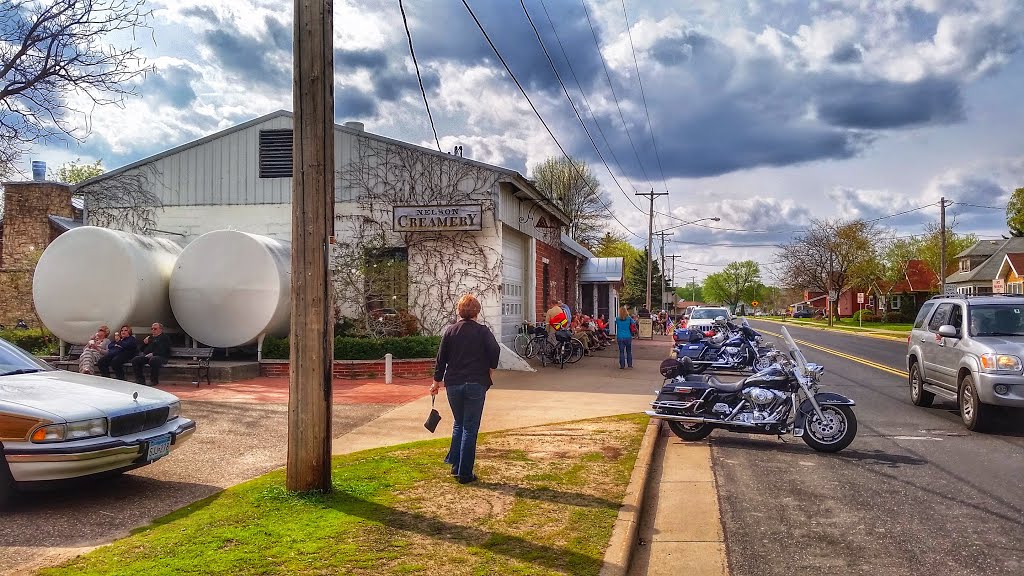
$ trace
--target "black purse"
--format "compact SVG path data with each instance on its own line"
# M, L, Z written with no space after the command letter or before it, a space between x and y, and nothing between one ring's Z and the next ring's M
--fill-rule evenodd
M436 397L436 395L432 395L432 408L424 424L425 428L432 433L434 433L438 424L441 420L441 416L437 410L433 408Z

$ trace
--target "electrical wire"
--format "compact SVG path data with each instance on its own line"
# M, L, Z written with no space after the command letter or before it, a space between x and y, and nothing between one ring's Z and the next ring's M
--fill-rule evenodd
M634 142L631 136L622 111L620 103L615 92L608 67L600 47L600 43L594 26L589 14L585 0L580 0L582 5L595 42L600 60L602 64L609 87L617 108L623 127L645 179L645 181L650 182L649 178L644 167Z
M562 153L577 172L583 182L587 182L583 174L569 156L562 145L552 131L509 66L487 33L479 19L469 4L467 0L461 0L468 11L489 45L519 89L526 99L531 108ZM622 223L608 207L604 205L605 210L621 227L634 236L640 239L645 239L636 233L630 228ZM592 191L597 194L595 189L591 187Z
M431 128L435 139L435 143L439 152L442 152L435 126L429 106L428 100L422 80L417 58L415 54L411 32L409 27L405 10L403 0L399 0L399 5L405 30L407 35L410 53L413 61L419 86L423 99Z
M971 207L987 209L998 210L1002 211L1006 209L1006 206L999 207L995 206L990 206L980 205L955 201L954 204Z
M630 204L636 209L642 212L642 209L634 203L632 199L619 182L585 123L577 107L570 96L566 87L552 59L532 18L529 13L524 0L520 0L522 8L551 67L566 97L573 109L578 120L585 131L599 157L612 179Z
M864 223L870 223L874 222L917 211L939 204L939 202L935 202L930 204L929 204L910 209L892 214L864 221Z
M625 0L621 0L623 11L624 19L637 75L637 79L640 90L651 137L652 143L665 190L666 194L669 192L658 148L656 142L652 123L640 73L638 62L632 38L630 24L627 13L625 4ZM671 207L669 204L669 212L671 212Z

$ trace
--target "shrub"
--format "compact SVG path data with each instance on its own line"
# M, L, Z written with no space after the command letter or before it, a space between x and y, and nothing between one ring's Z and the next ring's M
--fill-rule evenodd
M881 322L881 317L869 309L857 310L853 315L851 319L855 322Z
M337 336L334 345L334 359L339 360L375 360L383 358L385 354L390 352L395 359L422 358L435 358L440 341L440 336L412 336L376 339ZM288 339L267 337L264 342L263 359L288 359L290 353Z
M24 330L11 329L0 331L0 337L22 348L36 356L53 356L59 354L59 341L54 335L41 329L30 329Z
M268 336L264 339L262 357L266 359L288 359L290 355L289 342L287 338L277 338Z

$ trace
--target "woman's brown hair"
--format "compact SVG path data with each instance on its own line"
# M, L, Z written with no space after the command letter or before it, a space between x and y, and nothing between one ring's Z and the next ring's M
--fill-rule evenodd
M133 335L133 331L131 327L127 325L123 325L119 330L128 329L129 335Z
M458 316L463 319L471 319L476 317L481 310L481 306L478 300L471 294L466 294L459 299L457 306Z

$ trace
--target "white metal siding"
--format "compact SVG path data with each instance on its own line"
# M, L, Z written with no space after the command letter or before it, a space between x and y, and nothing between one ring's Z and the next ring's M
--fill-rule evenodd
M517 326L524 322L527 290L526 273L526 261L525 236L503 225L502 239L502 341L510 346L517 333Z

